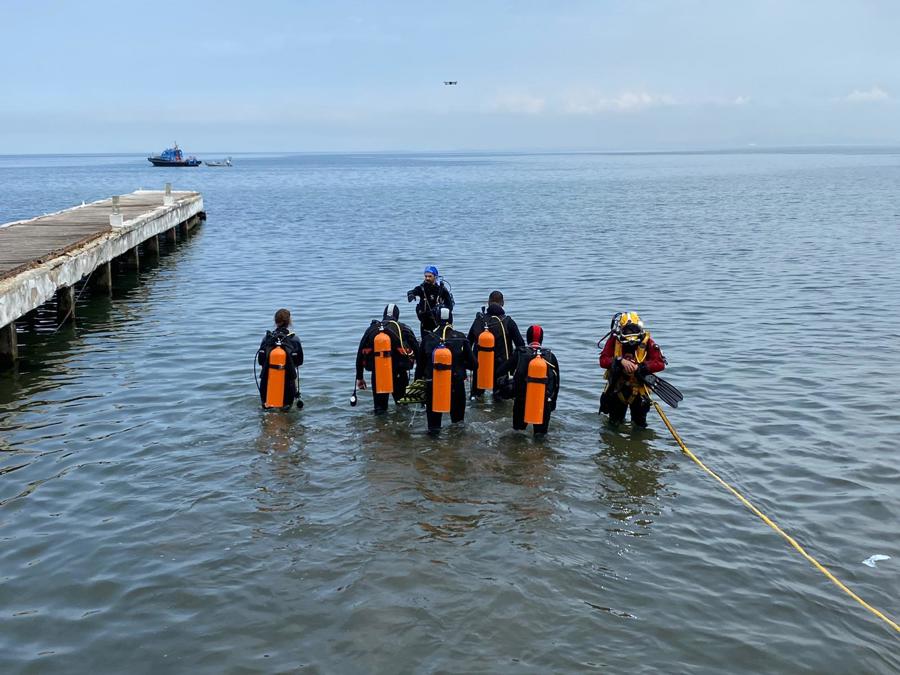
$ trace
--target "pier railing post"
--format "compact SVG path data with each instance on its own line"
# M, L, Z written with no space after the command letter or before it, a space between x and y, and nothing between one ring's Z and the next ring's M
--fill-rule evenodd
M12 367L18 358L18 350L15 321L0 329L0 368L4 369Z
M120 211L119 200L119 196L112 196L112 212L109 217L110 226L114 228L118 228L123 226L123 216Z
M165 191L163 204L169 206L174 204L174 197L172 194L172 190L171 183L167 182L165 185Z

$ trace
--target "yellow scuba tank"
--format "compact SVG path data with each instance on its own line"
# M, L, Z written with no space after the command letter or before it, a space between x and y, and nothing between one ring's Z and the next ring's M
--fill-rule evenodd
M477 380L476 384L477 388L485 390L493 390L495 381L494 366L495 336L489 330L485 328L478 337L478 349Z
M375 394L388 394L393 392L393 373L391 351L391 341L389 336L383 329L374 337L374 364Z

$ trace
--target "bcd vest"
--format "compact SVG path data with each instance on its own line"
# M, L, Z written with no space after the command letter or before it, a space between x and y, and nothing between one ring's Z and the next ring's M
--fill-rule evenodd
M629 404L639 396L647 396L649 391L645 384L640 381L635 373L627 373L623 372L618 375L614 391L622 402ZM643 341L639 344L634 353L635 362L639 365L645 361L648 353L647 347L650 336L648 332ZM614 357L618 359L622 357L624 353L623 345L616 340ZM603 374L607 382L605 391L609 392L611 388L609 369Z

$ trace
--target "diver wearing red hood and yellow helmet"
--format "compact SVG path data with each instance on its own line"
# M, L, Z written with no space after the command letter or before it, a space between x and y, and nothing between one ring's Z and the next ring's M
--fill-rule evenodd
M634 312L620 312L613 317L610 336L603 347L599 360L600 367L605 369L606 386L601 396L599 413L608 413L610 422L617 423L624 420L626 412L630 407L632 424L646 428L646 416L651 406L648 389L641 379L644 375L664 370L666 362L660 348L651 338L638 314Z

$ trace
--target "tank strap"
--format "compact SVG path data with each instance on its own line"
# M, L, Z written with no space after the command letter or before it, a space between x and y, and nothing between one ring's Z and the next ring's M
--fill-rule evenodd
M526 382L529 383L547 384L549 381L548 377L539 378L530 376L526 376Z
M399 338L400 346L401 350L405 352L406 348L403 341L403 334L402 328L398 322L392 320L387 323L396 325L398 340Z
M481 352L493 352L495 351L495 347L483 347L479 345L478 347L478 351Z
M452 364L435 363L434 365L433 363L433 369L436 370L442 371L447 370L452 370Z
M281 365L271 364L267 367L272 370L286 370L286 365Z

